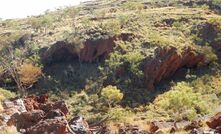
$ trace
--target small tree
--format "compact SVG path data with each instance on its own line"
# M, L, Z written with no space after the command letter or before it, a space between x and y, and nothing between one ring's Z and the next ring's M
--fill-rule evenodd
M22 59L25 58L21 56L18 51L13 50L13 48L9 46L10 47L6 47L1 50L0 55L0 65L4 73L7 73L9 76L10 77L14 80L17 86L19 93L24 94L24 88L21 83L20 78L19 80L18 67L21 65Z
M0 51L0 66L2 73L7 74L7 77L11 78L16 84L18 91L21 95L24 95L25 91L25 89L30 88L41 74L41 68L38 67L31 64L25 64L31 62L28 62L27 58L33 55L34 51L30 49L33 49L28 47L30 46L27 46L23 48L14 48L11 44L7 44L9 45L5 47Z
M35 66L32 64L28 63L24 63L24 64L20 66L18 70L19 78L23 86L26 88L32 87L33 84L36 83L39 77L40 76L42 75L42 71L40 67Z
M111 107L111 106L115 104L120 102L123 98L123 93L121 93L119 89L115 86L110 85L102 89L101 94L104 99L105 99L109 106L110 109Z

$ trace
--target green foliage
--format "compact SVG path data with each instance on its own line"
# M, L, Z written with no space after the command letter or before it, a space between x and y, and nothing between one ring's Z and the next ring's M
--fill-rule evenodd
M121 26L122 26L126 25L129 21L130 20L130 16L126 15L120 15L119 14L118 19L120 22Z
M215 75L211 75L205 74L207 75L204 75L198 78L191 83L191 84L197 92L199 92L203 94L213 94L217 95L217 97L221 98L221 78L220 74Z
M8 33L0 35L0 51L3 47L7 47L6 46L14 44L18 39L22 37L22 34L19 32L14 32L12 33Z
M81 8L79 7L69 7L65 8L62 15L68 16L72 18L73 18L78 15L81 10Z
M79 93L75 92L71 94L67 101L66 101L70 108L70 113L71 113L70 117L72 118L74 116L83 116L90 122L94 122L98 121L105 116L109 108L107 108L105 103L104 103L103 99L102 99L96 94L94 94L88 95L86 92L82 91ZM94 116L91 116L92 115Z
M97 24L95 25L91 25L89 24L91 23L86 22L86 24L85 24L81 27L77 28L75 32L70 35L73 36L74 36L82 41L89 40L95 41L97 40L104 39L104 40L114 36L112 32L111 34L111 31L107 31L110 29L107 29L101 25ZM90 25L88 26L87 26L88 24Z
M123 93L121 93L119 89L115 86L112 86L110 85L102 89L101 94L101 95L107 102L109 106L110 108L111 106L112 105L118 103L123 99Z
M15 93L12 92L8 90L1 88L0 89L0 102L1 102L6 99L12 98L16 96Z
M205 63L209 63L214 62L218 60L218 58L211 46L202 46L201 49L198 50L203 54L205 54Z
M184 119L186 118L190 120L194 119L196 118L198 114L203 115L207 114L211 108L207 101L206 101L200 93L196 93L194 92L192 87L191 87L187 84L183 82L181 83L179 83L175 86L169 91L159 96L155 99L153 103L156 109L162 109L163 111L167 111L168 114L172 117Z
M129 1L127 2L123 4L122 3L122 8L125 10L141 10L145 7L144 6L142 3L138 2L133 2Z
M55 18L51 15L42 15L44 16L36 17L31 17L29 20L30 25L36 30L38 31L38 30L42 28L46 28L46 29L52 26L52 25L55 20Z
M110 117L109 119L110 121L125 122L129 120L129 117L132 118L133 114L134 113L129 110L119 107L117 107L110 109L108 112L108 116Z
M121 30L121 26L119 21L114 19L115 20L111 20L106 22L102 24L102 28L106 31L107 31L114 35L118 35L121 31L120 28Z
M143 76L143 72L140 68L142 62L145 58L145 56L138 51L132 51L134 52L129 52L123 55L121 53L117 52L111 53L109 59L106 60L106 63L111 70L116 71L116 69L117 69L122 66L126 66L128 67L127 70L133 74L133 75L139 77L137 78L142 78Z
M221 0L212 0L212 2L213 4L218 6L221 7Z
M144 55L140 54L142 53L140 52L134 51L136 52L130 52L125 55L124 56L124 60L125 58L126 62L129 62L129 70L136 76L138 76L138 78L142 78L143 76L143 72L140 68L140 64L141 64L143 59L145 58Z

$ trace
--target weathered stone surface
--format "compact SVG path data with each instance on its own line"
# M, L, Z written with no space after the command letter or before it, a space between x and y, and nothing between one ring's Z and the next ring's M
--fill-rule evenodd
M206 122L209 127L213 129L216 129L217 127L221 127L221 112L218 113L214 116L212 117Z
M26 129L34 125L44 118L45 114L44 116L45 113L41 110L34 110L32 111L24 112L20 114L17 113L12 115L10 119L7 123L9 126L15 125L13 126L16 126L18 130L22 129Z
M146 87L150 90L152 90L155 88L155 84L159 83L161 80L172 76L177 70L185 66L188 67L193 67L198 65L203 62L204 62L204 55L196 54L196 51L193 49L189 47L183 48L179 54L178 50L174 47L167 48L163 47L165 48L157 48L155 51L155 56L150 59L148 59L144 69L145 79L145 83Z
M85 62L90 62L94 61L99 58L104 57L106 57L109 53L113 51L114 44L114 38L109 37L111 38L96 40L87 40L83 43L83 47L79 44L71 44L64 41L60 41L51 46L52 47L47 50L42 55L42 62L46 64L49 64L54 62L69 61L77 58L78 59Z
M40 96L29 96L24 98L24 103L27 110L27 111L31 111L37 109L43 110L46 113L50 112L52 110L58 109L62 112L63 112L64 115L67 115L68 113L68 109L64 101L60 100L61 101L49 102L48 101L48 97L47 95L44 95Z
M66 119L62 118L58 118L54 119L47 119L39 122L35 125L27 129L28 130L24 133L26 134L67 134L67 123Z
M69 125L72 131L78 134L91 134L90 129L88 124L83 117L76 117L72 119L69 123Z

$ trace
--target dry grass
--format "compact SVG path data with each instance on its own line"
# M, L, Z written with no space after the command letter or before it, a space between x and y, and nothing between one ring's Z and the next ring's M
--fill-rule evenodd
M0 134L20 134L17 130L15 126L10 126L12 127L0 127Z

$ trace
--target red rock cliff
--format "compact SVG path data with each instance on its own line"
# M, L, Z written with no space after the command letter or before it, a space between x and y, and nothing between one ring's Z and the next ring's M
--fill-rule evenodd
M173 47L168 48L158 48L155 50L155 54L154 57L147 61L147 62L144 69L145 79L145 84L148 89L152 90L154 89L154 85L161 81L163 79L170 77L179 69L185 66L189 67L193 67L196 66L204 61L204 56L199 54L196 54L195 50L190 47L186 47L183 49L182 49L181 53L178 53L177 49Z
M84 62L92 62L101 57L106 57L109 53L113 51L114 44L114 38L107 38L109 39L94 40L96 41L89 40L85 41L82 48L78 48L75 46L80 44L71 44L64 41L60 41L56 43L50 48L43 53L42 58L43 63L51 63L59 61L70 60L76 58Z

